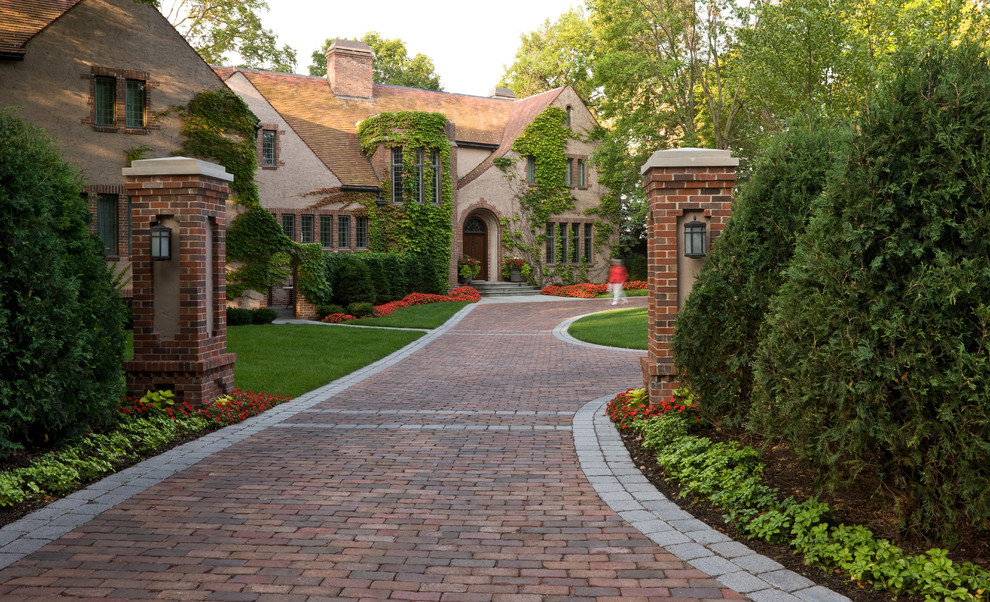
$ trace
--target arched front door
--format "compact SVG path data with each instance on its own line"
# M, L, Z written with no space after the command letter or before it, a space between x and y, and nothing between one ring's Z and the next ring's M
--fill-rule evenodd
M471 216L465 222L463 232L463 253L468 256L480 261L482 266L478 279L487 281L489 268L488 262L487 243L487 229L483 220L475 216Z

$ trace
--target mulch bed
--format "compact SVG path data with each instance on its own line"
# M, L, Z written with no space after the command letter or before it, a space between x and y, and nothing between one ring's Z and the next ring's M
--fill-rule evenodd
M653 455L643 449L634 432L627 430L622 432L622 438L633 461L658 490L707 524L822 586L844 595L857 602L878 601L891 602L895 599L889 594L872 590L871 586L854 582L846 575L805 565L802 556L785 546L772 545L760 540L747 540L723 520L723 512L702 501L682 498L675 487L668 484ZM878 489L875 483L859 480L844 488L828 495L819 495L820 499L829 504L838 521L845 524L860 524L870 528L878 538L886 538L911 554L921 553L933 546L924 542L901 537L891 510L883 508L874 494ZM764 447L761 456L765 464L764 483L781 491L781 497L793 496L800 501L815 494L815 471L781 444ZM950 550L950 557L957 562L970 561L986 568L990 565L990 532L964 534L961 544ZM737 441L760 449L763 444L744 432L713 428L698 434L714 441ZM896 602L914 602L924 600L921 596L910 597L900 596Z

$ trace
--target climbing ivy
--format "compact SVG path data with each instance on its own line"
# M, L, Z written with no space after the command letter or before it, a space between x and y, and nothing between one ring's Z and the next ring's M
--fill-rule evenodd
M299 291L312 303L327 303L331 294L318 245L302 245L288 238L272 214L262 208L255 178L257 159L256 152L257 118L243 100L228 89L216 91L203 90L186 105L171 108L181 117L183 141L179 152L213 161L223 166L234 178L230 186L232 200L245 210L233 219L226 232L226 257L235 267L228 268L227 291L229 299L238 297L248 290L264 292L271 286L287 277L293 269L297 270Z
M192 99L187 106L172 107L181 115L183 141L180 148L182 153L216 162L224 167L235 178L230 186L233 200L240 205L251 207L259 204L259 195L255 180L256 162L256 132L257 118L242 99L228 89L216 91L203 90Z
M530 214L530 226L537 228L548 221L551 216L574 208L574 200L565 181L567 162L565 152L570 130L565 126L566 112L558 107L549 107L524 128L523 132L513 143L512 149L523 156L532 156L535 160L535 184L519 196L520 203Z
M451 146L446 134L447 117L439 113L406 111L393 113L383 113L364 120L358 125L357 134L364 153L370 157L383 148L387 150L398 147L403 148L403 198L411 199L414 193L417 151L422 148L427 156L431 150L439 150L442 173L442 187L439 204L428 202L419 203L409 200L401 204L389 203L380 208L373 199L362 201L368 210L369 228L372 250L421 253L433 257L437 265L448 265L450 261L453 225L452 220L453 207L450 168ZM435 174L426 161L423 177L423 199L430 199L434 197ZM382 198L391 201L393 183L390 169L380 181ZM436 283L439 288L446 289L446 280L441 272L437 277L445 281Z

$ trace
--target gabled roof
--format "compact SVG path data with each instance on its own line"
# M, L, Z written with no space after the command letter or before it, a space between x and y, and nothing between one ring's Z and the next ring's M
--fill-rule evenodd
M26 51L25 47L27 42L51 23L57 19L82 0L0 0L0 58L22 58Z
M443 113L456 127L455 142L498 148L502 155L525 125L559 95L560 89L522 100L482 97L375 84L373 88L373 99L367 100L335 97L326 78L243 69L216 68L217 73L225 80L236 72L241 72L345 186L377 186L379 182L369 159L361 150L356 132L357 124L368 117L387 112L414 111Z
M511 148L516 138L520 136L524 128L556 100L564 88L559 88L513 102L513 110L504 130L499 147L480 164L458 182L458 188L462 188L482 174L493 165L495 159L504 156Z

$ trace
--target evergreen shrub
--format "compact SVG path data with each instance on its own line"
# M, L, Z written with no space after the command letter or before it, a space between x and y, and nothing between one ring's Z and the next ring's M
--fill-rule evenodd
M0 453L30 444L52 443L87 427L109 424L124 388L121 370L125 340L123 329L126 308L114 287L99 241L89 233L87 201L81 196L82 182L77 172L63 161L53 141L44 131L24 123L11 108L0 109L0 314Z
M778 137L760 157L749 180L741 185L735 198L732 218L716 242L678 316L672 346L680 382L692 389L701 405L699 412L710 422L731 425L741 425L747 416L752 385L752 360L767 305L783 280L783 270L791 260L797 235L803 231L811 213L812 202L821 194L831 170L846 150L849 139L847 128L812 128L796 123L791 129Z
M345 306L354 302L363 302L374 303L376 294L370 271L367 264L357 254L349 253L326 253L324 257L327 264L327 271L332 292L332 300L334 304Z
M950 543L961 526L990 527L990 197L990 67L985 50L965 44L958 48L902 58L892 84L880 92L863 116L846 165L817 204L805 234L799 238L787 278L770 307L755 359L752 423L765 434L784 438L797 452L814 463L828 483L862 472L878 478L897 497L896 508L906 529Z
M278 318L278 313L273 309L265 307L266 308L258 308L251 311L251 324L269 324Z

